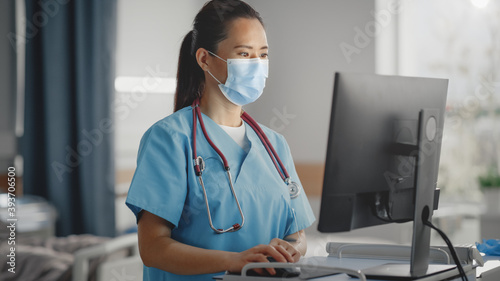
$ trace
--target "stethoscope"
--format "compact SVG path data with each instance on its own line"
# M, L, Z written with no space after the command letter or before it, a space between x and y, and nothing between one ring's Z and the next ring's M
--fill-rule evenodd
M193 140L192 144L194 165L195 171L203 191L210 226L215 233L220 234L228 232L233 232L241 229L244 224L245 220L242 210L234 189L229 165L224 155L212 141L208 135L205 128L199 105L199 99L195 99L192 105L193 111L193 129L192 133ZM211 146L221 158L228 177L231 191L235 199L241 218L241 224L237 223L226 229L218 229L213 226L206 190L202 178L202 173L205 168L205 162L201 156L197 156L196 143L196 138L197 120L199 120L200 126L206 139ZM285 183L289 187L290 198L294 199L298 197L300 193L300 187L296 182L292 181L286 169L268 138L256 121L245 112L241 116L242 120L246 122L256 133L270 156L278 172Z

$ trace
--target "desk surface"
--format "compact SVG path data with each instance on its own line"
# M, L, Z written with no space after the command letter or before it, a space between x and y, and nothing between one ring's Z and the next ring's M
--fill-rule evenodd
M389 260L364 259L344 258L340 259L335 257L311 257L302 259L299 263L318 266L341 267L355 270L368 268L388 263L406 263L401 261ZM236 275L224 275L222 280L246 280L250 281L255 280L265 281L288 280L302 280L298 278L290 278L284 279L260 277L244 277ZM337 281L357 280L345 274L337 274L313 279L315 280L322 281L326 280ZM455 273L449 273L449 274L440 278L435 276L419 279L420 280L430 281L435 280L440 280L444 278L450 278ZM469 267L467 274L470 281L476 280L476 270ZM500 257L495 257L492 259L499 263L496 267L500 266L500 261L498 261ZM460 280L460 278L456 278L454 279L447 279L450 280ZM500 280L500 276L499 278L491 280ZM481 281L489 281L489 279ZM500 274L499 270L498 274Z
M476 280L485 281L496 281L500 280L500 256L483 256L483 259L485 263L483 267L478 267L476 276L480 277Z
M402 261L390 260L370 259L366 259L344 258L340 259L335 257L311 257L313 258L306 259L302 262L309 264L314 264L353 269L364 269L388 263L395 263L408 264L408 262ZM330 276L314 279L315 280L328 280L343 281L348 280L352 281L352 278L345 274L337 274L339 275ZM438 280L451 277L455 274L451 272L443 276L443 278L438 278L434 276L420 279L418 280ZM470 281L475 280L475 269L470 269L468 273ZM367 280L373 280L372 278ZM459 280L459 278L455 280Z

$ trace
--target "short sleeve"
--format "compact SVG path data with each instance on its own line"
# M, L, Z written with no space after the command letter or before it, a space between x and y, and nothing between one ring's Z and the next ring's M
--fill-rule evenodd
M290 199L290 203L294 213L296 226L297 231L288 234L292 234L300 230L302 230L312 225L315 220L315 217L302 184L297 174L291 153L290 149L284 137L280 135L282 143L283 143L284 155L282 160L291 178L291 180L297 182L301 186L301 190L299 196L293 199Z
M162 218L177 226L181 216L186 198L187 192L187 160L186 149L187 141L185 137L174 132L170 132L162 123L156 123L143 136L139 149L136 170L130 186L126 201L126 204L137 217L141 210L145 210Z

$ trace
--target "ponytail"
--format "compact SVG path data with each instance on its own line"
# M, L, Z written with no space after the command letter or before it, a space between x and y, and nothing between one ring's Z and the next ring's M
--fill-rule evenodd
M193 41L194 33L192 29L184 38L181 46L178 63L177 80L177 84L175 98L174 112L187 106L192 104L195 99L201 96L201 92L204 85L204 74L202 69L198 65L196 60Z
M222 41L227 38L230 24L234 19L241 18L258 19L263 26L264 25L259 13L246 3L239 0L213 0L206 3L196 16L193 23L193 29L185 36L181 45L178 64L177 79L177 86L175 96L174 112L192 104L195 99L201 97L205 84L205 76L204 72L198 64L196 60L196 53L199 48L203 48L216 54L218 44Z

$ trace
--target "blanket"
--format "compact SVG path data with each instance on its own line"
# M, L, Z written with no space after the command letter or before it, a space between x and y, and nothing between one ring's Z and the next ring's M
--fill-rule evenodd
M110 238L94 236L95 235L73 235L66 237L53 237L44 239L33 237L16 237L15 250L15 267L14 272L10 271L9 258L8 256L13 245L9 245L7 237L3 232L0 236L0 280L5 281L12 281L16 280L29 281L71 281L72 276L72 267L74 259L74 255L78 250L103 243L109 240ZM104 261L113 258L123 257L128 255L127 251L122 251L119 253L97 258L90 261L89 270L89 280L94 281L97 266Z

